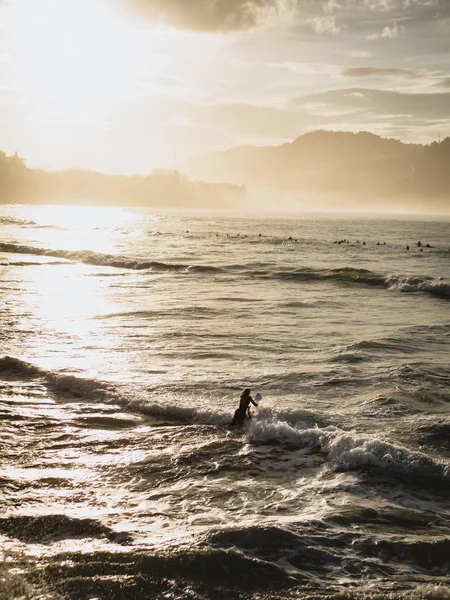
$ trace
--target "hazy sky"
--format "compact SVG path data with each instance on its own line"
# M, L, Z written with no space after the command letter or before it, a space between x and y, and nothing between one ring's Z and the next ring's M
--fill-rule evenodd
M182 167L183 160L193 154L245 144L279 144L317 128L352 131L365 130L406 141L427 142L450 135L450 0L0 0L0 149L25 156L28 165L57 169L75 166L113 172L146 173L157 167Z

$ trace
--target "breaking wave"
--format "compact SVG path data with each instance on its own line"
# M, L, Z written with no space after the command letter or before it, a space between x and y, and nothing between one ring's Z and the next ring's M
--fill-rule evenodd
M321 280L323 281L330 280L348 284L357 283L381 287L385 285L385 277L366 269L347 267L338 269L325 269L317 270L309 268L305 268L271 274L272 278L285 279L290 279L300 281L316 281Z
M156 261L149 261L132 258L99 253L86 250L75 251L67 250L56 250L46 249L7 243L0 243L0 252L34 255L47 256L55 257L97 266L136 270L171 271L182 271L198 273L213 273L220 272L221 269L213 266L201 265L194 265L171 263L167 263Z
M7 216L0 216L0 225L10 225L22 227L30 227L42 229L60 229L62 228L57 226L51 225L45 225L34 222L36 221L23 219Z
M366 269L348 267L340 269L329 269L317 270L304 268L291 271L282 272L270 275L275 278L295 280L304 282L311 281L333 281L344 284L361 284L365 285L383 287L404 292L425 292L431 295L442 298L450 298L450 283L441 281L436 282L426 278L414 277L405 277L394 275L387 276L378 274Z
M406 277L395 275L381 275L367 269L348 267L333 269L321 269L303 268L291 270L270 271L266 269L254 270L254 266L232 265L222 268L212 265L193 265L182 263L169 263L152 260L145 260L123 256L98 253L87 250L55 250L8 243L0 243L0 252L55 257L97 266L136 270L147 270L167 272L179 272L212 274L223 273L238 273L245 276L258 278L291 280L300 282L329 281L345 285L364 285L378 287L383 287L404 292L423 292L444 299L450 298L450 282L440 281L434 281L428 278L412 277Z
M44 369L20 359L8 356L0 357L0 374L4 377L14 379L30 380L37 379L43 380L51 390L62 395L66 395L78 398L112 398L117 397L117 392L111 384L93 379L87 379L70 375L58 373Z
M431 482L446 487L450 487L450 465L446 463L437 461L421 453L380 439L372 435L361 435L354 432L344 431L334 426L300 429L284 421L275 418L267 420L255 419L251 424L249 433L251 440L255 443L275 443L300 448L316 448L327 455L329 466L338 471L363 470L369 468L376 468L388 476L404 476L414 483L425 481Z
M405 292L425 292L431 295L441 298L450 298L450 283L446 282L435 282L430 280L413 277L407 277L389 276L386 280L386 284L389 289L393 289Z

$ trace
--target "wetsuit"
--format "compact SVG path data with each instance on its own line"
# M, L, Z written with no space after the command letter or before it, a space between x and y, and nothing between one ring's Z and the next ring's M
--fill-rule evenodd
M235 411L233 419L230 425L233 426L242 426L244 422L247 415L247 411L251 402L254 406L258 406L250 395L240 399L239 408Z

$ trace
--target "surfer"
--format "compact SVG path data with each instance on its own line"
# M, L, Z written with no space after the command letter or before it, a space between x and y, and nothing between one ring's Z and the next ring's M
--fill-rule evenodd
M232 422L230 423L230 427L238 426L242 426L246 418L250 416L250 403L255 406L259 406L257 404L250 395L250 389L246 388L240 395L240 400L238 409L235 411Z

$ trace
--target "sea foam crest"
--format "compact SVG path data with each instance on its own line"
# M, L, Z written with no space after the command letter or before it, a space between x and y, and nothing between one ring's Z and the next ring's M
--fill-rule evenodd
M37 223L36 221L18 218L10 216L0 216L0 225L23 227L39 229L50 229L63 230L66 228L55 225Z
M441 298L450 298L450 283L446 282L435 282L430 280L413 277L403 277L390 275L385 279L387 288L405 292L425 292Z
M64 395L68 395L78 398L84 397L95 398L115 398L119 396L111 384L94 379L83 378L72 375L54 372L50 370L43 369L37 366L17 358L8 356L5 356L0 359L0 373L10 377L25 380L40 379L45 381L49 388L58 393Z
M410 477L413 481L428 480L434 481L440 484L450 485L450 465L436 461L422 453L416 452L409 449L380 439L374 435L360 435L353 431L344 431L334 426L300 429L286 422L275 419L270 420L257 418L251 424L249 434L251 441L258 443L274 443L301 448L318 448L328 456L329 465L335 470L349 471L372 467L380 469L388 475L401 475Z
M179 422L221 426L228 424L232 420L228 411L221 411L216 409L198 408L187 406L181 406L174 402L170 402L163 404L156 402L149 402L144 399L139 400L135 398L131 403L132 407L147 415Z
M196 273L220 272L221 268L205 265L194 265L174 263L166 263L157 261L137 259L130 257L98 253L87 250L53 250L9 243L0 243L0 252L41 256L49 256L79 262L96 266L109 267L134 270L149 270L165 272L178 271L182 271Z

